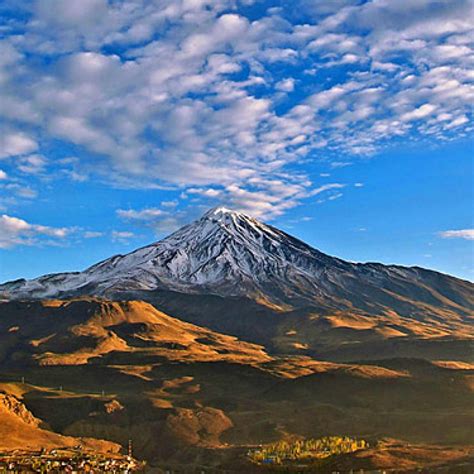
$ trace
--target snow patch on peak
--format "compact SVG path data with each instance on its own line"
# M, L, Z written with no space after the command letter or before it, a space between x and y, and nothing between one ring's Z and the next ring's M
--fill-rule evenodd
M201 218L206 219L211 218L221 220L219 219L224 219L228 217L249 217L244 214L234 210L232 210L223 206L218 206L213 208L212 208L205 213Z
M223 214L234 213L238 213L237 211L230 209L224 206L217 206L210 209L204 213L204 216L208 215Z

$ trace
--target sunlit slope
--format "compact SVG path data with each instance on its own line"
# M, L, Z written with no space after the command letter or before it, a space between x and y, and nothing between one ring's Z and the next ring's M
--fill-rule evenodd
M371 315L359 311L339 310L325 310L312 306L295 309L284 308L246 297L222 297L214 295L190 295L166 291L123 293L124 297L137 297L147 300L156 307L175 317L221 332L235 335L242 339L262 344L272 353L305 355L332 360L348 361L352 360L400 357L419 357L434 360L440 359L470 361L474 358L474 334L471 316L462 317L448 313L434 317L428 314L418 316L401 316L393 311Z
M125 446L133 438L135 454L153 464L179 469L196 465L232 467L237 472L251 472L243 457L248 447L294 437L310 438L335 434L378 438L387 436L415 443L473 443L472 426L473 369L471 363L447 357L433 357L433 361L392 357L385 351L394 340L433 341L447 338L438 334L416 338L377 332L375 318L355 318L344 313L322 316L311 313L292 313L248 300L248 306L240 299L240 313L220 306L221 318L214 314L216 322L248 315L247 308L260 308L246 323L251 329L251 318L260 318L258 337L264 339L264 327L268 330L268 343L265 347L177 319L142 301L105 301L93 297L63 301L13 301L0 303L0 393L16 398L31 414L33 423L13 417L9 411L0 411L0 422L14 434L13 444L20 446L34 438L47 445L64 442L60 436L105 439ZM347 324L354 332L371 330L379 339L369 339L360 347L378 346L383 356L345 362L319 359L315 353L323 347L342 351L344 347L353 345L347 337ZM395 462L403 449L391 449L387 462ZM193 308L189 301L182 300L181 308ZM294 324L306 320L310 330ZM459 332L457 341L470 342ZM370 451L367 455L375 459L380 453ZM216 307L213 303L203 307L209 310ZM34 419L45 421L47 425L37 424ZM313 349L296 346L296 341ZM341 326L345 333L337 335Z
M206 361L229 360L233 362L252 363L268 361L269 357L261 346L241 341L234 337L221 334L173 318L157 310L150 304L138 301L112 302L94 299L82 299L69 301L50 300L41 302L8 302L0 304L0 360L4 363L32 363L42 365L76 365L91 362L111 353L128 354L128 362L143 360L149 357L162 357L169 360Z
M44 448L49 449L57 447L71 447L79 445L102 452L111 451L115 452L119 450L120 446L112 442L95 439L87 439L61 435L48 430L44 423L33 415L25 406L21 399L9 393L0 390L0 450L22 449L25 450L38 450ZM26 391L30 390L26 387Z

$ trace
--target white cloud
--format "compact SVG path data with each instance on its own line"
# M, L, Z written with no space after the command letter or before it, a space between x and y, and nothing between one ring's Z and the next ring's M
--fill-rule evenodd
M469 122L469 120L464 114L449 122L451 123L447 124L445 128L449 129L453 128L458 127L465 124Z
M180 203L176 200L172 200L170 201L163 201L159 204L163 207L168 208L173 208L175 207Z
M340 189L345 187L345 185L340 183L330 183L321 186L311 191L310 194L312 196L317 195L326 191L334 189Z
M4 214L0 216L0 248L7 248L19 245L29 245L50 244L62 240L74 230L71 228L59 228L29 223L23 219ZM46 237L53 239L52 242L44 238Z
M343 193L336 193L332 195L327 198L330 201L338 199L342 197L343 195Z
M61 0L37 0L36 7L39 20L52 24L58 24L63 26L72 27L80 25L95 23L99 21L101 16L107 13L107 0L82 0L76 3L67 4Z
M288 78L280 81L276 83L275 88L280 91L287 92L291 92L294 90L295 86L295 80L292 78Z
M142 221L147 221L151 219L165 215L166 213L165 211L155 208L148 208L140 211L132 210L126 210L120 209L116 211L117 215L122 218L129 220Z
M180 46L185 57L189 57L202 56L223 48L228 43L245 35L249 25L247 19L236 14L224 14L216 19L210 30L205 30L202 32L197 32L185 38Z
M330 163L331 168L335 168L335 169L339 168L343 168L351 165L352 164L351 162L339 161L334 161Z
M446 239L451 238L459 238L469 240L474 240L474 229L462 229L460 230L449 230L440 232L439 234L441 237Z
M187 189L187 194L197 194L206 197L212 198L216 198L222 195L222 191L217 189L211 188L191 188Z
M27 174L38 174L44 171L45 166L47 161L45 157L41 155L36 154L30 155L17 159L18 164L17 166L20 171Z
M6 180L8 177L7 173L3 170L0 169L0 180Z
M127 210L119 209L116 212L117 216L131 224L140 227L152 229L155 233L159 234L166 232L174 231L189 220L189 215L182 211L169 210L173 207L164 205L165 209L154 208L150 208L139 210L135 210L131 209Z
M0 158L2 158L30 153L34 151L38 148L37 142L25 133L23 132L11 130L3 130L0 134Z
M186 195L201 199L228 200L259 215L276 216L310 196L315 184L295 170L302 159L317 159L328 151L335 157L329 167L345 166L355 159L349 155L369 155L397 140L427 136L443 141L469 132L474 86L470 58L472 30L470 1L438 2L434 0L364 2L341 0L327 3L296 0L294 8L305 22L295 23L294 12L284 6L249 20L234 0L159 1L131 0L82 0L72 4L58 0L38 0L23 23L7 30L0 44L0 116L7 125L0 135L0 157L13 159L23 173L41 173L45 164L27 162L46 153L39 145L60 138L84 151L79 161L60 172L77 181L99 177L115 184L139 187L168 186L180 188ZM285 62L292 65L282 76L279 66ZM282 181L283 187L269 186L271 181ZM322 69L330 81L318 80ZM53 157L48 156L48 170L55 165ZM281 94L293 91L298 80L298 94Z
M402 121L408 121L417 120L425 118L430 115L435 111L437 107L432 104L424 104L419 107L409 112L405 113L400 117Z
M111 234L112 240L116 242L126 243L131 238L135 237L134 233L130 231L117 231L113 230Z
M101 237L104 235L103 232L97 231L85 231L83 235L85 239L97 238Z
M37 197L38 193L35 189L33 189L27 185L23 184L23 182L15 180L16 181L11 181L1 185L1 188L5 189L11 194L21 198L29 199L33 199Z

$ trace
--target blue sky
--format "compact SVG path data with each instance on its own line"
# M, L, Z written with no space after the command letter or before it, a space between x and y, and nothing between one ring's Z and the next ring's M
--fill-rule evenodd
M126 252L162 237L219 203L255 216L297 236L325 252L351 260L420 265L472 280L474 263L472 106L474 98L472 1L388 0L279 1L191 0L82 0L78 2L5 0L0 9L0 281L58 271L81 269L113 254Z

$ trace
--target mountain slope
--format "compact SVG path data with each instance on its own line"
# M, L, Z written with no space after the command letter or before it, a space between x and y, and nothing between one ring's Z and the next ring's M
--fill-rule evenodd
M65 301L51 300L25 303L16 301L0 303L0 364L4 366L10 364L53 366L62 365L72 366L93 363L103 358L111 358L120 353L119 360L135 361L165 358L172 361L205 362L230 360L234 363L265 363L271 359L261 346L241 341L232 336L220 334L171 317L157 310L149 304L141 301L113 302L89 298Z
M0 450L7 450L17 449L30 450L50 449L60 447L72 447L81 444L90 449L94 449L103 452L112 451L117 452L120 448L120 446L112 442L94 439L80 439L61 435L48 430L43 427L44 423L33 415L18 398L10 394L0 391Z
M441 321L449 320L460 323L472 316L474 307L474 287L472 283L432 271L416 267L411 268L373 263L361 264L353 263L329 256L275 228L264 224L243 214L220 207L210 210L200 219L182 228L163 240L125 255L118 255L97 264L82 272L47 275L30 281L20 280L0 285L0 295L8 299L34 299L91 295L116 298L125 293L129 295L135 292L171 291L188 294L247 297L283 309L311 307L324 312L337 310L374 315L395 313L399 315L425 319L429 317Z
M16 397L38 418L45 421L55 432L69 436L107 439L125 446L133 439L134 455L165 469L180 467L180 471L187 472L198 465L207 470L223 456L228 456L231 464L244 462L248 447L285 439L311 438L335 434L378 438L388 436L415 442L468 444L472 442L472 371L469 364L438 363L409 359L385 360L346 364L315 360L307 357L266 356L259 348L222 335L214 334L215 341L210 341L210 332L166 318L148 305L110 302L94 299L79 299L70 301L16 302L0 303L0 320L5 320L0 332L6 336L0 343L0 348L11 347L7 358L1 361L0 390ZM94 340L82 338L76 327L99 328L113 332L127 343L111 352L97 354L86 362L76 359L77 365L63 357L68 354L77 354L79 347L95 348ZM15 446L21 446L30 432L20 422L12 426L10 414L0 410L0 440L4 423L10 429L16 429ZM182 329L181 346L163 348L162 342L171 342ZM245 466L223 470L227 472L253 472ZM207 355L197 357L203 345L208 345ZM58 336L37 343L54 330ZM44 364L48 359L62 362L69 365ZM67 344L61 346L61 339L68 335ZM37 344L26 349L32 340ZM390 467L398 467L395 459Z

